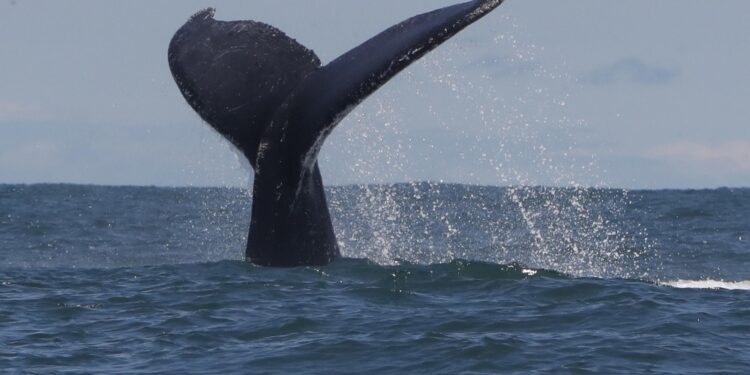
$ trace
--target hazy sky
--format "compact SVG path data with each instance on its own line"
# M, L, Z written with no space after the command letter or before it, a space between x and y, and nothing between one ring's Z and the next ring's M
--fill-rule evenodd
M485 184L603 185L634 188L750 186L750 73L749 1L643 0L621 1L599 0L509 0L498 9L392 81L345 120L326 144L321 159L325 182L333 184L431 180ZM221 138L204 125L183 100L171 78L166 61L166 49L171 36L193 12L211 5L217 8L217 19L252 19L272 24L315 51L325 63L389 26L415 14L454 3L446 0L256 0L107 1L99 0L0 0L0 183L54 182L151 185L246 185L250 177L244 164Z

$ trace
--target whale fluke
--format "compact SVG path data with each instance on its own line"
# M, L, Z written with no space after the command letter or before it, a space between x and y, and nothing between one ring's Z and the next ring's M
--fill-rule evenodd
M358 104L406 67L469 25L495 9L504 0L477 0L451 6L413 17L388 29L322 67L316 54L272 26L254 21L217 21L211 8L197 13L177 32L170 43L168 56L170 69L185 99L202 118L240 150L248 158L255 172L252 217L246 255L255 264L273 266L325 265L340 255L331 222L317 160L324 141L338 123Z
M320 61L314 53L287 36L281 31L269 25L252 21L217 21L213 19L214 10L209 8L196 14L174 35L169 48L169 65L179 88L188 102L203 119L245 154L254 166L257 147L263 132L272 120L277 110L304 78L320 68Z

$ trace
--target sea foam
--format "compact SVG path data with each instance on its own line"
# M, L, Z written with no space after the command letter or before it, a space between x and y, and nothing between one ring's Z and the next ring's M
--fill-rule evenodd
M738 290L750 290L750 280L730 282L719 280L677 280L673 281L662 282L659 284L676 288L689 289L715 289Z

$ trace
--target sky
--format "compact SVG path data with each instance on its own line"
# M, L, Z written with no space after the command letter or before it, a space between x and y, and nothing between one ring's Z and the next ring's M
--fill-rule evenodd
M324 146L320 162L327 185L416 181L440 181L490 185L602 186L632 188L705 188L750 186L750 75L745 72L750 63L750 1L738 0L715 2L691 0L570 0L508 0L501 7L392 80L341 123ZM252 19L274 25L316 52L324 64L393 24L414 15L454 3L446 0L252 0L128 0L0 0L0 183L73 183L119 185L195 186L247 186L252 177L246 162L192 112L173 83L166 61L166 48L173 33L196 11L209 6L217 7L217 20Z

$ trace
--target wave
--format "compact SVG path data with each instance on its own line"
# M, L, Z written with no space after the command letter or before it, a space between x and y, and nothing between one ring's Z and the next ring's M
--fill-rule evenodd
M712 280L681 280L662 282L658 284L675 288L686 289L714 289L737 290L750 290L750 280L740 281L734 281Z

